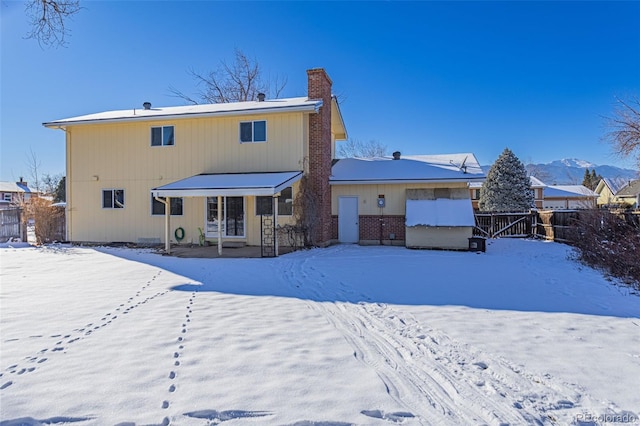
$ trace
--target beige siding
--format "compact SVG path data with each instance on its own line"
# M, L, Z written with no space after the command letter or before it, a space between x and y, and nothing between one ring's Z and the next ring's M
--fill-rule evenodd
M338 215L338 197L343 196L359 196L359 202L358 210L360 215L377 215L381 213L381 210L377 205L377 199L380 194L384 194L386 206L382 212L387 215L404 215L406 207L406 189L413 189L456 188L464 189L465 197L469 199L469 194L466 181L459 183L431 183L409 184L382 184L360 185L332 185L332 215Z
M253 116L187 119L138 123L122 123L74 126L67 129L67 167L69 238L73 241L89 241L102 242L123 241L136 242L141 238L160 238L164 242L164 217L151 215L150 189L201 173L284 171L301 170L307 133L306 126L308 119L302 112ZM184 200L184 216L171 216L171 237L178 226L185 229L185 242L198 242L198 227L205 228L205 198L189 198ZM267 120L267 142L240 144L239 139L239 121ZM151 127L173 125L175 133L175 146L150 147ZM125 189L125 209L102 209L102 189ZM259 238L252 235L259 223L255 217L255 209L252 197L245 199L247 232L251 237L248 243L259 243Z
M472 237L473 227L429 227L419 226L417 227L408 227L406 230L406 246L410 248L427 248L442 249L467 250L469 245L468 239Z
M610 190L608 186L604 185L603 189L599 196L597 200L597 205L606 205L614 203L618 201L614 195Z

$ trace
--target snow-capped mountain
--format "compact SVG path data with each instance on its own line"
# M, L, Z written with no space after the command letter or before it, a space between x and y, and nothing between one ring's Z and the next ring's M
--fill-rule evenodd
M524 165L529 173L549 185L563 185L582 184L586 168L592 170L595 168L597 174L605 178L611 178L636 179L640 178L638 171L631 169L626 169L609 165L599 165L585 160L574 158L557 160L548 163L528 164ZM490 169L490 166L481 166L485 173Z
M592 169L597 167L597 165L588 161L575 158L556 160L550 163L550 165L563 165L567 167L586 168Z

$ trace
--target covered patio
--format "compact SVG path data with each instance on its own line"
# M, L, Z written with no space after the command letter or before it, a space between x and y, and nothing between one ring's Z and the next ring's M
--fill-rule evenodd
M261 197L268 196L272 197L271 221L269 225L269 230L272 240L274 256L278 256L281 250L279 246L276 230L278 226L278 198L281 191L299 181L303 175L302 171L286 172L232 173L208 174L199 174L165 185L151 189L151 195L165 206L165 224L164 228L165 253L172 255L172 251L179 250L185 254L190 253L189 257L211 257L211 247L172 247L171 240L171 217L170 212L171 198L196 197L217 199L217 244L216 257L228 257L223 255L223 250L237 250L241 248L246 256L227 256L231 257L255 257L248 255L255 249L261 255L256 257L264 256L264 251L260 252L262 247L238 247L224 241L223 197ZM202 256L194 256L199 252Z

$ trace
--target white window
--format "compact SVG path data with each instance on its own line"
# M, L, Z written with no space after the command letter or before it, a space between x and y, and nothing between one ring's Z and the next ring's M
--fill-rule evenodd
M287 187L281 191L280 196L278 199L278 215L288 216L292 215L293 206L292 187ZM256 215L273 215L273 197L269 196L256 196Z
M174 145L175 141L174 132L174 126L164 126L160 127L151 127L151 146L170 146Z
M261 121L240 122L239 128L240 138L240 143L255 142L267 142L266 120L259 120Z
M12 194L10 193L4 193L3 198L6 201L11 202L12 200Z
M175 216L179 216L183 215L183 198L170 198L170 215ZM152 194L151 199L152 204L151 209L151 215L165 215L165 204L157 200Z
M107 189L102 191L102 207L105 208L114 208L112 209L124 208L125 199L124 196L124 189Z

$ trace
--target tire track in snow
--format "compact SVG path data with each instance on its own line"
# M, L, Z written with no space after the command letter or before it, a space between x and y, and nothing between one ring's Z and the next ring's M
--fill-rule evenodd
M80 327L75 328L70 332L50 335L49 338L57 340L54 344L41 350L35 354L22 357L20 361L15 361L10 365L2 370L0 377L20 376L26 373L30 373L36 371L43 363L47 362L62 353L64 353L77 342L88 338L93 334L97 332L140 307L169 292L169 290L161 290L141 300L143 293L147 293L154 282L161 274L163 270L159 270L133 295L124 302L119 304L117 307L102 315L100 319L86 324ZM0 383L0 390L4 390L15 383L14 379ZM28 338L44 338L44 335L33 335ZM12 339L13 342L20 339Z
M410 412L394 414L413 414L422 424L475 424L479 423L498 424L530 424L554 422L557 414L578 406L584 393L549 376L538 377L504 360L455 341L439 330L425 330L412 316L402 315L385 304L335 302L331 304L309 301L309 306L325 317L344 337L354 349L354 357L373 368L385 385L389 395ZM285 278L300 291L315 300L349 300L348 288L345 284L332 291L327 287L324 274L314 268L313 262L318 256L308 256L301 262L289 262ZM363 410L362 415L382 414L381 410ZM394 422L402 422L405 418L395 418Z

